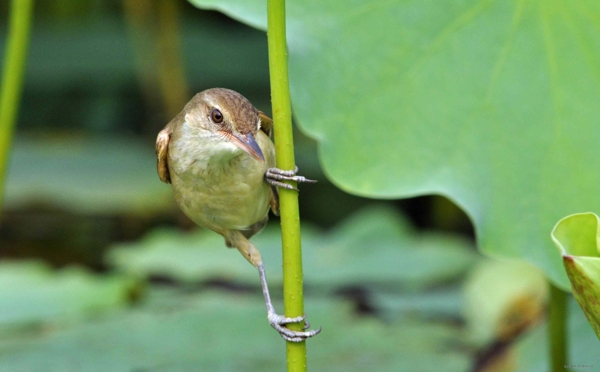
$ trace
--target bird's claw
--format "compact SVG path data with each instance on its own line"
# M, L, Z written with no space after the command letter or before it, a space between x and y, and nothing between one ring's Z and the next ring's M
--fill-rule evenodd
M304 330L306 330L310 328L310 324L305 318L304 323L303 331Z
M287 318L283 316L277 314L273 312L268 314L268 319L270 324L274 329L278 331L281 336L286 340L292 342L301 342L320 333L322 328L315 329L317 330L306 331L311 325L305 320L306 316L301 316L293 318ZM299 323L304 322L303 331L295 331L288 329L285 325L293 323Z
M318 181L308 179L302 176L297 175L298 169L297 165L294 170L282 170L278 168L270 168L266 170L265 177L266 181L270 184L277 187L298 191L298 189L282 181L293 181L298 183L302 182L309 183L314 183Z

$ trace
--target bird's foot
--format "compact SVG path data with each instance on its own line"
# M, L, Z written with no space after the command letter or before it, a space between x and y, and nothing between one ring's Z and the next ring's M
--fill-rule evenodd
M311 325L305 320L306 316L301 316L293 318L289 318L279 315L274 312L270 312L268 315L268 320L272 327L279 332L280 335L286 340L292 342L301 342L320 333L321 332L321 328L314 330L306 331ZM304 324L303 331L293 331L284 326L293 323L301 323L302 321Z
M297 176L298 168L297 165L294 170L282 170L278 168L270 168L266 171L265 176L266 182L273 186L294 190L298 191L298 189L282 181L289 181L311 183L316 183L317 181L308 179L302 176Z

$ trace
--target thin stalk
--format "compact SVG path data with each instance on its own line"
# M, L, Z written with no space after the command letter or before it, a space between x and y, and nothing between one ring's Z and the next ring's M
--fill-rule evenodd
M554 372L564 371L567 363L567 352L566 343L567 339L566 330L567 306L567 294L562 290L551 284L550 301L549 322L548 333L551 365L552 367L551 371Z
M183 62L181 56L180 17L181 10L180 0L123 0L123 8L129 35L135 56L135 66L143 95L148 107L154 108L160 106L165 113L164 119L169 119L177 115L189 99L189 90L185 77Z
M286 170L292 170L295 166L288 71L286 41L285 0L268 0L268 41L270 76L275 144L277 156L277 167ZM302 261L300 231L300 223L297 192L284 189L280 189L280 212L282 233L284 302L285 317L296 317L304 314ZM288 371L298 372L306 371L306 347L305 342L294 343L287 341L287 361ZM292 330L302 330L302 324L288 325Z
M6 170L8 165L9 155L22 89L26 56L28 45L33 6L33 0L12 0L10 9L8 37L4 58L2 77L2 84L0 90L0 208L3 200Z
M189 99L189 90L186 81L180 45L181 42L179 29L180 25L180 0L162 0L157 3L158 28L157 33L158 66L157 74L166 111L170 117L176 116Z

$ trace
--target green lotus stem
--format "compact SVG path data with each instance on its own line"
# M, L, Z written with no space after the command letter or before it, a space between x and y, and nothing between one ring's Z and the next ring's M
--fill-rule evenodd
M268 0L267 10L268 14L268 42L271 94L274 125L274 135L277 158L277 167L286 170L292 170L295 166L291 110L287 60L286 39L285 0ZM300 224L297 192L284 189L280 189L280 209L282 236L283 264L284 308L286 317L296 317L304 314L303 296L302 261L300 233ZM300 372L306 370L306 349L305 342L293 343L287 341L287 359L288 371ZM294 330L302 330L302 324L293 324L288 327Z
M0 208L4 193L4 183L9 158L9 154L23 85L24 69L29 38L33 6L33 0L12 0L11 3L8 36L4 58L4 63L2 75L2 83L0 93Z
M548 330L549 346L551 365L552 366L551 371L554 372L564 371L567 363L566 352L567 354L566 345L567 336L566 333L567 303L567 297L566 293L557 287L551 284L550 299L549 324Z

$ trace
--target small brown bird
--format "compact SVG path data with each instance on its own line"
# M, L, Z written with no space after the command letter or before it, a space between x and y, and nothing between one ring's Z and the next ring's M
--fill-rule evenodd
M271 301L265 275L265 271L260 253L248 239L262 230L267 223L269 208L278 215L278 187L296 190L292 186L281 181L289 180L297 182L316 182L297 175L297 168L293 171L286 171L275 168L275 149L270 137L273 124L272 120L256 108L242 95L229 89L213 88L196 94L184 108L158 135L156 145L158 175L163 182L172 184L177 203L186 215L198 225L216 232L224 237L227 247L236 247L250 263L257 267L266 304L269 323L288 341L300 342L319 333L320 329L308 331L309 326L304 317L288 318L276 313ZM291 331L285 324L305 322L305 331Z

